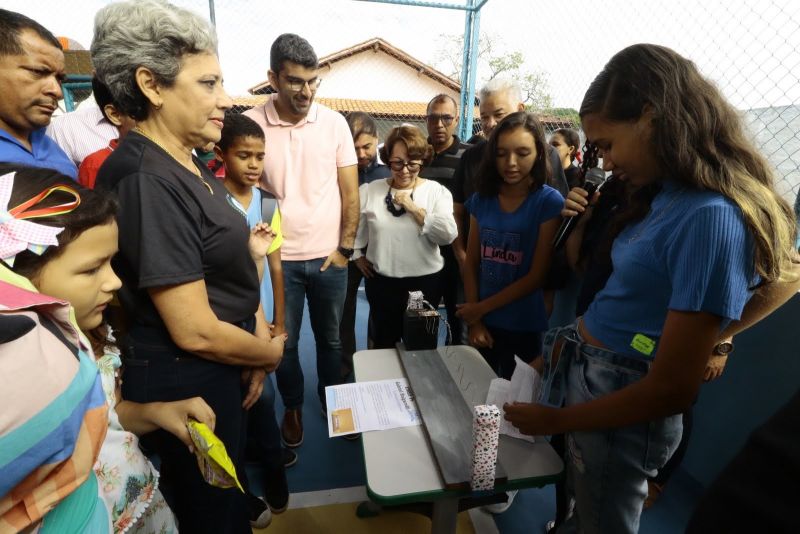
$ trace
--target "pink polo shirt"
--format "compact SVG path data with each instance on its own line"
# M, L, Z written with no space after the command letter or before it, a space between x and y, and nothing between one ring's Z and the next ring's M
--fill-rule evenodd
M282 259L299 261L326 257L339 246L341 229L341 196L338 181L337 169L358 164L351 134L344 116L318 103L313 103L306 118L294 125L279 119L274 103L275 94L263 105L243 113L258 123L265 132L266 144L265 168L261 184L276 196L282 216L282 229L284 240L281 252Z

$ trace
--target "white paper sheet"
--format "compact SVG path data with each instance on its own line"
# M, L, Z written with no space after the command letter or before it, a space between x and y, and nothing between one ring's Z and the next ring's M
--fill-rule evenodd
M528 364L515 356L516 367L510 381L502 378L497 378L492 380L487 394L486 405L494 404L502 410L502 406L507 403L520 402L529 403L537 401L540 393L542 382L540 374ZM501 418L500 433L531 442L535 442L535 438L521 433L509 422Z
M406 379L384 380L325 387L326 399L328 414L327 418L329 437L334 437L356 433L419 425L421 421L412 391Z

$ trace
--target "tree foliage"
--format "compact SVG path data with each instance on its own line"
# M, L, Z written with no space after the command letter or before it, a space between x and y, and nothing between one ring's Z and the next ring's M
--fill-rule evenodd
M478 78L479 86L499 76L512 78L519 84L522 94L523 102L529 110L541 112L550 108L552 104L547 73L527 66L524 54L518 50L505 51L500 37L490 34L481 34L478 48ZM449 77L460 82L463 57L463 35L455 34L441 34L439 38L439 48L434 63Z
M578 111L572 108L548 108L543 110L544 114L561 119L566 124L573 128L580 128L581 123Z

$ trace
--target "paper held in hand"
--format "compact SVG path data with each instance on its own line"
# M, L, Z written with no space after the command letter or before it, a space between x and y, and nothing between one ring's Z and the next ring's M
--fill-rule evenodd
M542 385L542 380L540 374L528 364L515 356L516 367L510 381L502 378L496 378L491 381L486 401L486 405L496 405L502 412L502 406L507 403L519 402L530 403L538 401ZM502 418L500 425L500 433L534 443L534 437L523 434L509 422Z
M333 437L370 431L420 425L421 419L410 387L406 378L355 383L326 387L327 418L329 437Z

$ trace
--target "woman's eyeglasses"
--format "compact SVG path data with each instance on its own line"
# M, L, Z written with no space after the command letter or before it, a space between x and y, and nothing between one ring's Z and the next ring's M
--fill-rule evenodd
M406 167L410 173L414 173L419 171L421 167L421 163L415 162L405 162L401 160L390 160L389 163L390 168L395 171L401 171Z

